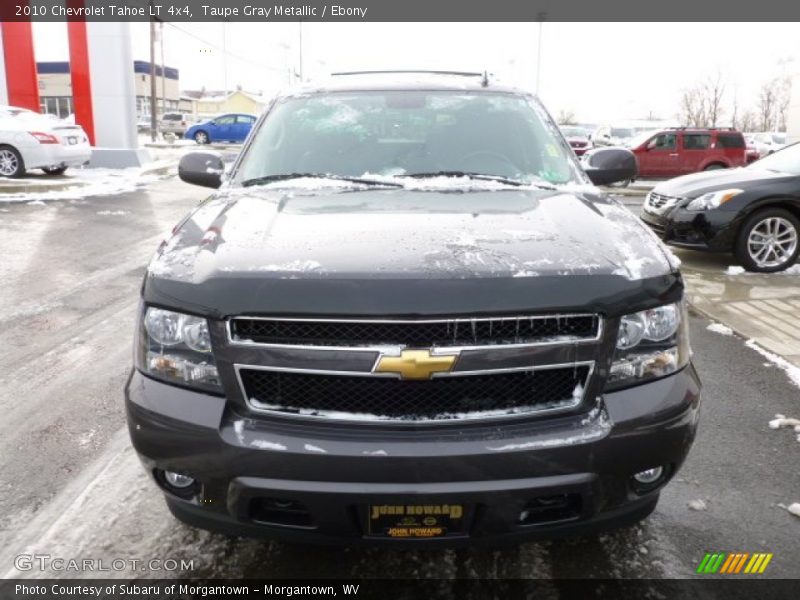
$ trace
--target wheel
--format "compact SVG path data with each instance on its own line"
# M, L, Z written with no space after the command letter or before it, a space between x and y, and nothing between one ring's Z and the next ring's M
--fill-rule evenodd
M19 152L14 148L10 146L0 146L0 176L12 178L17 178L22 177L25 173L25 169L24 162Z
M709 171L723 169L727 168L726 166L718 163L713 163L715 164L711 164L706 167L705 167L704 171Z
M208 144L210 140L208 134L204 131L201 130L196 132L194 136L195 141L199 144Z
M770 273L784 270L793 264L797 259L800 248L798 241L800 234L800 220L788 211L778 208L761 210L748 218L740 229L735 246L736 257L748 271Z
M63 166L59 167L46 167L42 168L45 174L55 176L64 174L68 168L67 166Z

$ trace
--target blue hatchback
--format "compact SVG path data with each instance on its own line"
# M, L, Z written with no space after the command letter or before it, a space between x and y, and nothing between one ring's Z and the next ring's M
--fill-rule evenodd
M185 139L193 139L200 144L207 144L213 142L229 142L240 143L245 140L258 117L249 114L237 113L220 115L212 119L195 124L188 129L185 134Z

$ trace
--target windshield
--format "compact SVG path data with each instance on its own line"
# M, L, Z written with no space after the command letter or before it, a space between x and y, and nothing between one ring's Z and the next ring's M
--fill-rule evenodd
M561 131L565 137L578 137L583 138L587 137L588 133L584 129L577 127L561 127Z
M622 139L631 137L634 133L634 130L630 128L611 128L610 133L611 137L618 138L622 138Z
M763 169L800 176L800 143L795 143L769 155L749 165L748 168Z
M523 96L497 93L406 91L347 92L289 98L279 101L257 132L233 179L239 183L273 179L292 174L330 175L341 178L418 177L463 173L500 177L526 183L546 182L551 183L583 182L583 178L568 148L562 141L554 124L537 104Z

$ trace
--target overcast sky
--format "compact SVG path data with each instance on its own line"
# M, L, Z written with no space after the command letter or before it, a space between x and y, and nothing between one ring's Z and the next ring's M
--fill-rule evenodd
M573 111L580 120L594 122L646 117L675 118L682 89L720 70L727 82L726 101L731 105L735 94L742 109L755 104L759 86L768 78L800 71L800 25L793 23L762 24L576 23L547 23L542 24L540 96L554 116L561 110ZM490 70L513 84L533 90L535 86L539 23L307 23L302 26L303 74L308 79L339 70L420 68L433 69ZM300 26L296 23L179 23L165 26L165 63L179 69L182 89L220 89L240 85L247 90L268 92L286 85L288 69L299 70ZM67 60L66 25L38 23L34 25L37 60ZM148 24L133 23L133 58L149 59Z

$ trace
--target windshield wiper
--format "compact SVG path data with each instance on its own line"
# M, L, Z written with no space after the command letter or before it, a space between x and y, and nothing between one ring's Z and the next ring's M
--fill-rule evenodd
M381 186L399 188L404 186L400 183L365 178L351 177L320 173L288 173L263 176L244 180L241 185L244 187L269 184L275 182L302 178L325 179L341 181L371 186Z
M436 177L465 177L470 179L488 181L494 181L513 186L526 186L531 185L545 189L557 189L553 186L544 182L530 182L506 177L502 176L455 170L442 170L442 171L405 174L399 177L423 178Z

